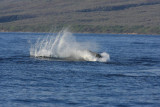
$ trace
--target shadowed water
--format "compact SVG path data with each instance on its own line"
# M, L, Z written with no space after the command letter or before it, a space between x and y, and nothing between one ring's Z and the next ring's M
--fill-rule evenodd
M97 44L97 49L88 48L90 50L99 53L103 52L107 52L110 56L110 61L105 62L91 61L78 61L57 60L50 58L42 58L30 56L30 50L32 46L34 46L39 38L44 38L48 37L48 34L42 33L0 33L0 106L4 107L7 106L17 107L18 106L26 106L33 107L38 106L61 107L96 107L107 107L137 107L159 107L160 105L159 98L160 100L160 36L150 35L126 35L104 34L72 34L76 38L76 42L81 43L83 42L88 43L88 42ZM52 34L52 38L55 40L58 34ZM93 48L95 47L93 44Z

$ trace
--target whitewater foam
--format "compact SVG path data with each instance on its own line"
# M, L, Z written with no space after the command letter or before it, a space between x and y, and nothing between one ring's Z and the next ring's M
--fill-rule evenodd
M105 62L109 60L110 58L108 53L105 52L98 54L102 56L100 57L96 57L88 48L89 46L86 42L85 46L86 45L85 47L84 44L85 43L77 42L75 38L72 34L73 33L68 32L67 30L63 30L57 34L56 38L53 36L47 36L47 37L42 39L38 39L36 43L35 44L31 46L30 51L30 56L37 57L41 57L54 58L58 59L56 58L67 60L82 61L80 60L87 61L96 61Z

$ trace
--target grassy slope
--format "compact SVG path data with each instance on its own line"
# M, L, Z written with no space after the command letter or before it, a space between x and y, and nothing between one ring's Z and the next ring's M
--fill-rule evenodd
M61 29L62 27L69 26L72 31L76 32L109 33L132 33L155 34L160 34L160 0L0 0L0 31L23 31L40 32L57 31Z

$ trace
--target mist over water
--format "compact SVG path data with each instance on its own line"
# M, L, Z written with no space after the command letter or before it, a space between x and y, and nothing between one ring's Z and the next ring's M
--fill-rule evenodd
M110 59L109 54L105 52L99 53L92 52L91 48L92 49L93 47L91 42L91 45L88 41L87 43L81 42L77 42L76 39L72 33L67 31L68 30L64 30L60 32L56 35L56 39L55 36L48 36L42 39L38 39L36 43L35 44L31 46L30 51L30 56L41 58L49 58L61 60L79 61L93 61L106 62ZM97 57L97 55L99 56L101 57ZM95 44L94 45L95 47Z

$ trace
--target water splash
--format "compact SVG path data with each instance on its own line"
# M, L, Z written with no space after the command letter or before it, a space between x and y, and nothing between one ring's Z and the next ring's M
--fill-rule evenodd
M38 39L36 43L32 46L31 45L30 52L30 56L37 57L46 58L59 59L75 61L96 61L105 62L109 60L110 59L109 54L108 54L105 52L99 54L91 51L89 51L88 47L90 47L86 43L84 47L84 43L78 42L76 40L72 34L66 30L63 31L59 32L55 38L52 36L47 36L46 38L42 39ZM98 56L100 57L97 57Z

